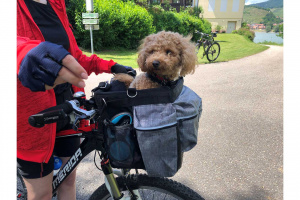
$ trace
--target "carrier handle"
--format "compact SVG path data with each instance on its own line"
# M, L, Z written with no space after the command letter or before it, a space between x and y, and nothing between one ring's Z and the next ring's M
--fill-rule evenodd
M137 90L134 88L128 88L127 92L127 96L131 98L133 98L137 96ZM134 95L130 95L129 93L133 93L134 92L136 93Z

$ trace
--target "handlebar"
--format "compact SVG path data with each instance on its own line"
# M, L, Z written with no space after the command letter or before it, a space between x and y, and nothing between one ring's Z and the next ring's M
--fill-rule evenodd
M28 121L31 126L39 128L45 126L43 125L48 124L53 123L64 119L68 116L66 115L69 114L72 112L72 108L70 104L66 103L65 103L49 108L38 113L29 117Z
M217 37L217 33L215 32L211 32L211 36L210 34L203 33L198 31L195 31L196 34L200 34L201 36L201 38L206 37L211 37L209 36L213 37Z
M92 109L88 111L81 108L79 107L83 105L83 100L87 102L91 102L89 100L81 99L75 99L73 100L67 101L64 103L47 109L40 112L40 113L33 115L30 116L28 120L29 124L34 127L39 128L43 127L45 124L49 124L57 122L63 120L68 117L70 117L70 121L73 125L73 129L76 130L78 129L78 125L80 121L84 119L89 120L95 117L96 113L96 109ZM75 95L73 96L76 96L76 92Z

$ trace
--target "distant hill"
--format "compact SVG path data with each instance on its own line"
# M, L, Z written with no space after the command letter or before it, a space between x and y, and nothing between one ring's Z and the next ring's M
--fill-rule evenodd
M283 0L271 0L264 2L255 4L251 4L251 6L255 6L265 8L283 8Z
M283 18L283 8L272 8L271 10L274 14L276 16Z
M247 22L245 23L250 24L259 23L263 21L263 16L264 18L267 14L269 12L265 9L254 7L252 5L250 6L245 6L243 16L243 22Z
M248 5L245 5L244 10L243 21L248 23L249 24L255 23L259 23L263 21L263 19L267 14L270 10L275 16L276 17L283 18L283 0L269 0L265 2Z

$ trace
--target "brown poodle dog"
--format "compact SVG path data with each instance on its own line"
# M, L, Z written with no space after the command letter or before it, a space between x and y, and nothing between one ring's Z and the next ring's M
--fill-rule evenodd
M137 76L130 85L130 88L135 88L139 90L144 89L156 88L165 85L169 85L175 82L179 77L194 73L197 62L197 57L194 44L190 42L190 38L184 37L178 33L172 32L161 31L161 32L147 36L143 41L139 49L139 53L137 62L142 72L146 72ZM127 83L132 81L121 75L117 75L114 79Z

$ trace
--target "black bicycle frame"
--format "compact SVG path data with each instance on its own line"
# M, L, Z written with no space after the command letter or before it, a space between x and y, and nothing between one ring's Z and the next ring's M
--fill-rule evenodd
M69 175L76 167L81 161L87 155L94 150L98 150L103 151L102 144L103 146L103 136L96 130L93 131L81 134L85 136L74 135L66 136L67 137L80 137L85 138L83 142L80 145L80 146L67 162L59 171L57 175L53 178L52 187L53 189L52 194L54 195L60 185Z

